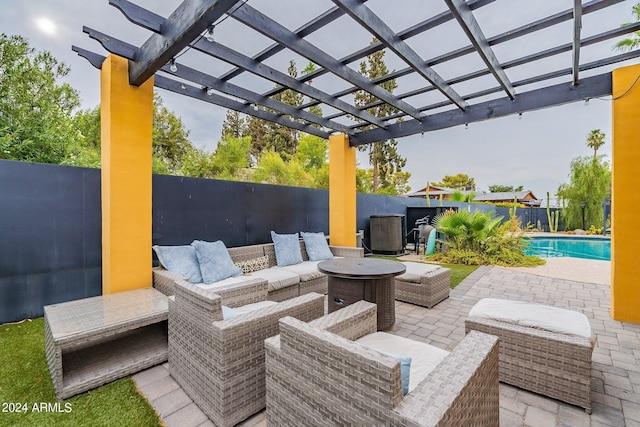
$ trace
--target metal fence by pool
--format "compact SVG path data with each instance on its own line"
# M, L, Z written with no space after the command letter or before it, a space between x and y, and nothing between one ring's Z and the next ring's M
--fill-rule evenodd
M605 238L591 237L569 238L571 237L532 237L529 241L529 247L526 251L529 255L534 255L545 258L558 257L571 257L598 260L611 260L611 246L610 239Z

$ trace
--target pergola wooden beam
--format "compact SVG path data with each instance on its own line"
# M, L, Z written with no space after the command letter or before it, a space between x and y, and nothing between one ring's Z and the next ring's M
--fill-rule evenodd
M231 16L247 26L278 42L293 51L321 66L328 69L334 74L365 91L370 93L397 109L403 111L416 119L422 118L420 112L414 107L396 97L381 87L374 84L368 79L331 56L272 19L246 4Z
M481 28L474 16L471 10L464 0L445 0L450 10L469 39L478 54L486 64L489 70L495 77L500 85L511 99L515 99L515 91L511 83L506 75L492 49L483 33Z
M568 52L572 50L573 43L569 43L552 48L506 62L501 65L504 70L534 61L546 58L562 53ZM581 40L580 44L584 47L637 31L640 31L640 22L634 23L601 33ZM489 70L485 68L473 72L450 79L446 82L451 85L474 79L489 74ZM397 95L401 99L422 94L435 90L434 86L428 86L420 88ZM448 102L442 102L424 107L420 107L421 111L426 111L430 109L438 108L451 104ZM532 83L529 78L518 82L513 83L514 88L520 86ZM382 103L378 101L359 107L364 109L376 107ZM342 115L339 113L326 116L325 118L332 120ZM403 114L395 114L387 117L389 119L399 118ZM620 57L614 57L611 63L619 62L626 59L619 59ZM361 123L350 127L353 129L364 126ZM466 97L467 100L473 99L473 94ZM629 55L625 54L621 56L629 60ZM561 76L567 74L563 71L556 76ZM582 66L580 70L589 69ZM491 89L493 93L498 92ZM299 108L306 107L304 105Z
M186 47L207 28L230 9L240 1L238 0L184 0L168 18L161 28L161 33L153 33L138 50L135 60L129 62L129 78L132 85L139 86Z
M391 125L386 131L375 129L357 134L350 139L350 145L354 146L363 145L390 138L396 138L481 121L544 108L611 94L611 72L584 79L583 84L576 86L563 83L519 94L514 101L507 97L489 101L470 106L465 112L457 109L431 115L422 122L415 120L405 121Z
M216 42L209 42L200 40L192 46L195 49L208 54L231 64L242 68L254 74L287 87L298 92L321 101L336 108L370 123L380 127L385 127L386 123L380 119L365 111L361 111L356 107L332 96L312 86L300 82L296 79L271 67L268 66Z
M381 127L385 127L386 123L380 119L352 105L338 99L318 89L305 84L288 75L263 64L258 60L242 54L218 43L200 40L190 46L196 49L233 65L242 70L250 72L261 77L272 81L282 87L290 88L353 116L365 122ZM138 25L144 26L143 23L153 21L155 25L165 25L164 18L137 5L129 4L127 8L120 9L130 21ZM92 29L90 36L98 41L108 50L113 53L108 46L113 47L114 39ZM95 34L103 35L95 38ZM118 0L123 3L127 0ZM122 45L122 41L117 44Z
M428 81L437 89L461 109L464 110L467 106L462 97L449 86L440 75L436 73L433 69L426 65L423 59L374 13L370 9L365 6L361 0L331 0L337 5L346 13L360 24L397 55L415 71Z
M398 33L398 37L403 40L416 36L428 30L436 27L453 19L452 15L448 10L438 14L408 28ZM339 60L342 64L347 65L356 61L364 58L384 48L384 44L378 41L356 51L344 57ZM324 68L319 68L299 78L299 81L303 82L311 80L330 72L330 71ZM470 0L468 4L470 8L474 10L478 8L494 2L496 0ZM263 94L266 96L272 96L284 90L283 88L275 88ZM354 87L350 92L345 93L345 95L358 89ZM412 70L408 67L407 70Z
M573 16L574 24L573 28L572 65L572 69L573 85L578 85L579 81L579 65L580 49L581 45L580 42L582 23L582 4L581 0L574 0Z
M488 42L491 46L499 44L572 19L573 15L573 9L568 9L498 35L489 38ZM601 34L602 38L594 36L582 40L581 45L585 46L603 41L610 38L640 30L639 23L634 23L627 26L619 27ZM426 65L433 66L475 52L473 45L468 46L446 53L426 61ZM535 54L523 57L517 65L521 65L559 53L571 50L573 44L569 43L546 50L550 54L539 57ZM609 5L617 3L624 0L594 0L584 5L583 14L595 12ZM392 79L406 76L412 72L412 68L409 67L392 72L387 75L374 80L377 85ZM425 86L409 93L397 95L400 99L421 94L434 90L434 86ZM357 90L355 86L332 94L335 98L345 96ZM318 103L315 101L311 101L298 108L308 108ZM381 101L358 108L364 109L379 105L381 105ZM343 115L336 113L325 118L334 119ZM400 118L403 114L394 114L386 119ZM510 61L501 65L505 69L516 65L508 65ZM455 78L446 82L453 85ZM489 74L488 68L481 75ZM353 127L361 127L360 123ZM611 37L603 36L610 33ZM457 81L460 82L468 79Z
M160 75L156 75L154 81L154 86L163 89L203 101L212 104L237 111L269 121L274 122L295 129L327 139L330 135L330 133L311 126L288 119L279 114L272 113L264 110L253 108L252 106L220 96L211 96L201 87L192 86ZM89 61L96 68L101 69L105 58L104 56L98 54L76 46L72 46L72 50ZM166 65L162 71L171 73Z

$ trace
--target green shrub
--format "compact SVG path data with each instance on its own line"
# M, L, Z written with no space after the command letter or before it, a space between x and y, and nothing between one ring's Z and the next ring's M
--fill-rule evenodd
M436 226L438 230L447 236L445 241L441 241L444 245L444 251L433 255L429 260L446 263L470 265L530 266L542 265L546 261L537 257L526 255L524 251L528 245L524 232L520 227L520 221L516 218L512 218L500 225L501 217L495 217L490 213L485 213L477 211L472 214L463 210L456 213L449 213L438 219Z

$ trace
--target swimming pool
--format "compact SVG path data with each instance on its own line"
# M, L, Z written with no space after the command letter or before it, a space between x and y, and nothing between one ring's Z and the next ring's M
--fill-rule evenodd
M609 239L594 237L573 238L567 237L531 237L529 241L529 249L525 251L528 255L533 255L545 258L558 257L570 257L599 260L611 260L610 252L611 248Z

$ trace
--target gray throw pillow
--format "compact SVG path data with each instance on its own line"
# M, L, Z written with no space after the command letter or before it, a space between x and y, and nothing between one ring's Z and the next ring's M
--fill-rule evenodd
M156 253L160 263L166 270L179 274L187 279L191 283L202 283L202 277L195 249L194 247L189 245L179 246L161 246L155 245L151 247Z
M300 232L301 235L304 241L307 253L310 261L318 261L330 259L334 257L327 243L326 236L321 232L316 233Z
M303 262L300 246L298 233L290 234L278 234L271 230L271 234L274 245L277 265L280 267L301 263Z
M202 275L203 282L207 284L213 283L234 276L242 275L242 271L233 262L224 243L221 241L210 242L195 240L191 244L195 249L200 268Z

